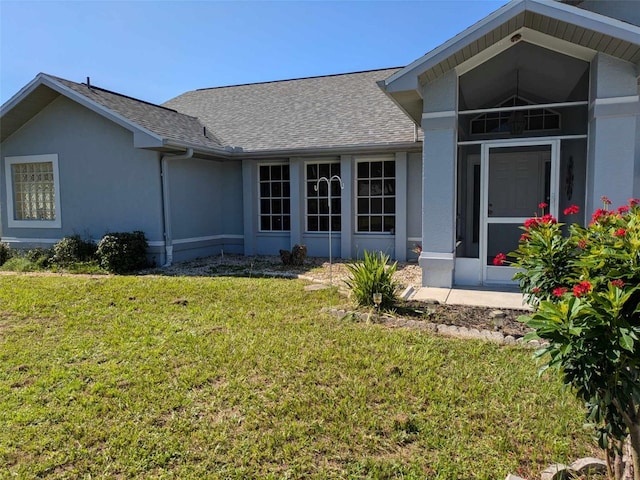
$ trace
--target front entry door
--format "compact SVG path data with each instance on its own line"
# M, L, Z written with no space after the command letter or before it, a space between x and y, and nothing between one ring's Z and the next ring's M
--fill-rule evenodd
M483 284L510 283L517 269L507 266L495 266L493 262L498 253L508 254L516 249L522 231L519 227L531 216L550 213L557 217L557 196L559 157L559 143L554 141L537 142L524 142L495 145L487 144L483 145L481 164L482 174L482 226L480 252L480 258L483 265ZM549 205L542 212L538 205L542 203Z

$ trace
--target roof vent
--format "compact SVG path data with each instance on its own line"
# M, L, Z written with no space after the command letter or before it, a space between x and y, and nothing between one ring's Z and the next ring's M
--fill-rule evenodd
M86 78L86 83L88 88L91 89L90 78L88 75Z

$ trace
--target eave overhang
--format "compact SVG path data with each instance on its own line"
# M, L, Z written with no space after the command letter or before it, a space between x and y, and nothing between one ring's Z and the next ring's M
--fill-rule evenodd
M162 146L164 140L158 135L115 112L73 90L45 74L40 73L28 84L4 104L0 108L0 142L4 140L14 133L50 103L61 95L65 96L130 131L134 134L134 147L139 148L149 148Z
M634 64L640 72L640 28L621 21L554 1L530 0L514 0L380 83L379 87L419 125L422 112L422 87L454 69L460 74L508 48L516 41L525 41L589 61L598 51Z

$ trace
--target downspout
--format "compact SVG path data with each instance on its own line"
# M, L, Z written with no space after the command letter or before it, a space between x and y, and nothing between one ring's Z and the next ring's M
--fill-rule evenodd
M165 252L165 263L162 267L170 267L173 261L173 246L172 239L170 198L169 187L169 177L168 166L169 160L175 161L178 160L186 160L193 157L193 148L187 148L186 153L179 155L162 155L160 165L162 200L163 222L163 233Z

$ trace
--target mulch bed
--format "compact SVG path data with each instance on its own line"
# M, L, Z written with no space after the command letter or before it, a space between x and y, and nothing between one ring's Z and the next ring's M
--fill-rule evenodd
M521 337L532 330L516 319L522 315L528 315L532 313L526 310L506 309L499 309L505 315L501 320L502 326L496 326L496 322L490 315L498 309L494 308L460 305L433 304L416 301L400 301L396 306L394 315L407 318L423 320L438 324L454 325L471 329L486 330L492 331L497 330L506 335Z

